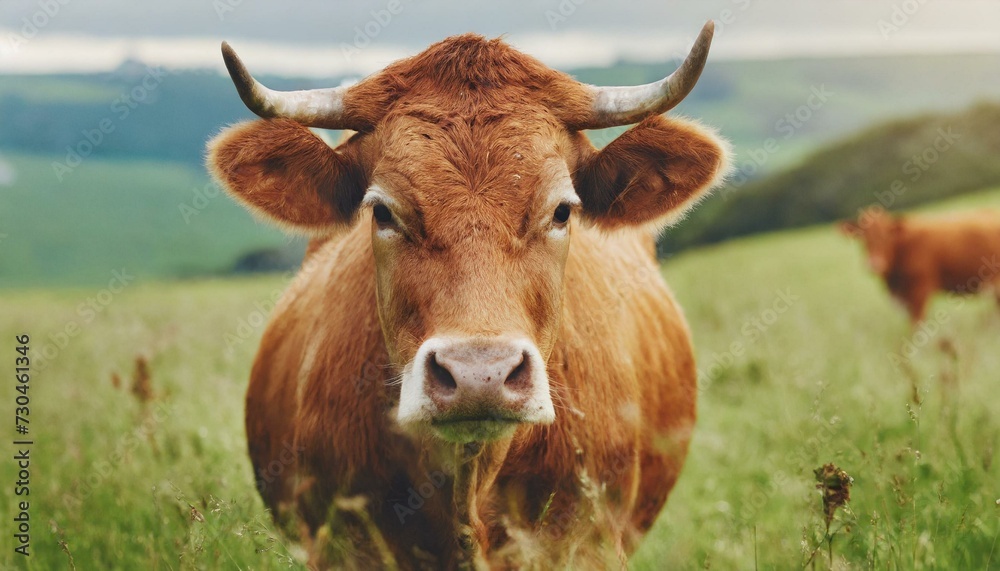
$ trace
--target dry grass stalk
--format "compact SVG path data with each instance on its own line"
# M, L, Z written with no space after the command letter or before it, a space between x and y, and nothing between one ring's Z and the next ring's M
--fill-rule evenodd
M154 398L149 367L146 357L138 356L135 362L135 367L132 380L131 393L142 403L146 403L150 401Z

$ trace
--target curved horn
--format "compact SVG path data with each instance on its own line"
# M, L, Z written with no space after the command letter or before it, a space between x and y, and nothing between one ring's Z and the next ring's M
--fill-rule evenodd
M710 20L705 24L687 57L678 69L667 77L659 81L639 86L585 86L592 95L593 99L591 115L581 122L580 129L596 129L636 123L651 115L664 113L679 104L694 87L705 65L714 33L714 22Z
M350 88L344 87L284 92L272 90L256 81L227 42L222 42L222 52L225 64L242 100L251 111L263 118L289 118L306 126L330 129L355 128L345 118L345 98Z

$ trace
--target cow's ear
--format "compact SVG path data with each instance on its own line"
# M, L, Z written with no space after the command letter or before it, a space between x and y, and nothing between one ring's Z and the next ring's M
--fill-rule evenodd
M352 221L367 188L367 175L362 163L359 145L348 142L334 149L300 124L286 119L268 119L239 124L229 128L213 139L208 146L208 164L214 176L228 192L255 213L292 231L316 235L325 234Z
M574 186L582 201L584 213L600 226L611 229L620 227L651 224L661 226L676 222L693 205L724 178L728 168L729 144L702 127L690 122L653 116L632 127L601 150L582 155L573 174Z

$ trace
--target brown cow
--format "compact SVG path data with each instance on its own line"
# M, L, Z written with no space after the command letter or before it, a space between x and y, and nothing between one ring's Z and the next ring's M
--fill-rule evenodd
M675 220L721 179L726 167L727 145L698 124L661 117L692 89L707 58L713 27L708 23L682 67L662 81L640 87L595 87L579 83L498 41L467 35L449 38L350 87L280 94L257 83L225 43L224 58L245 104L266 119L231 127L210 144L210 165L219 181L252 211L289 229L317 237L301 272L277 305L256 358L247 395L246 427L259 491L277 520L305 543L317 567L502 568L621 565L656 518L682 468L695 418L696 375L688 329L651 253L652 233ZM596 150L581 131L639 122L602 150ZM358 131L332 150L305 126Z
M962 213L937 216L893 216L878 206L861 211L857 221L842 221L839 227L844 234L863 240L868 254L868 264L872 271L883 278L891 294L906 307L914 325L923 319L927 302L934 292L943 291L965 294L992 288L1000 304L1000 213L987 211Z

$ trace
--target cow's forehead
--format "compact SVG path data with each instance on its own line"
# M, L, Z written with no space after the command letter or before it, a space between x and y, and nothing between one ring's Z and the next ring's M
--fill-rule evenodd
M379 160L372 178L379 187L398 196L418 209L430 230L439 229L437 225L461 226L465 222L479 226L488 223L515 235L522 235L533 210L549 201L550 195L571 186L564 156L568 141L565 131L543 110L502 111L494 108L473 116L450 113L393 113L380 125L378 134Z
M392 93L391 102L377 121L374 138L379 151L375 175L392 173L397 192L410 194L413 200L431 209L473 199L500 204L512 215L522 215L517 210L529 207L537 192L545 191L554 170L552 163L561 161L562 167L575 148L565 124L553 111L579 90L575 81L498 41L465 34L434 45L415 57L393 63L370 81L362 82L383 93Z
M423 116L398 115L386 120L382 126L380 140L381 152L380 166L414 174L431 171L437 176L446 175L460 178L474 191L486 191L503 171L528 177L539 172L547 161L564 153L566 138L559 128L541 113L494 113L470 116L452 115L430 120Z

